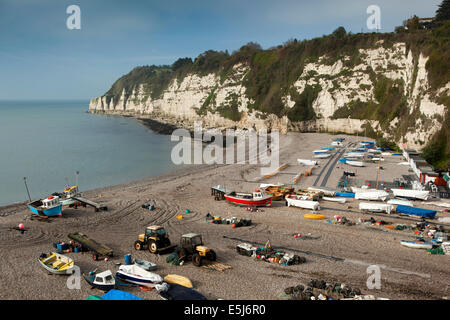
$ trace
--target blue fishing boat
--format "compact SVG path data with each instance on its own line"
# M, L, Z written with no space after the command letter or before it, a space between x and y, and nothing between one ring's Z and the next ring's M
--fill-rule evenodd
M62 205L59 200L59 196L49 196L49 197L31 202L28 204L28 208L35 214L41 216L61 216L62 214Z

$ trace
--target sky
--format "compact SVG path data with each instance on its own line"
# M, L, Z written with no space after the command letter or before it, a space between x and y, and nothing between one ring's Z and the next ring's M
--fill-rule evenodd
M328 34L340 26L354 33L369 32L366 22L370 15L366 9L371 5L378 5L381 11L381 32L391 32L406 19L415 14L421 17L433 17L441 0L217 0L77 0L0 0L0 100L71 99L88 99L103 95L118 78L137 66L171 64L180 57L195 57L207 50L227 50L231 53L250 41L257 42L264 48L275 46L293 38L300 40L313 38ZM81 29L68 29L66 22L72 14L65 12L70 5L77 5L80 9Z

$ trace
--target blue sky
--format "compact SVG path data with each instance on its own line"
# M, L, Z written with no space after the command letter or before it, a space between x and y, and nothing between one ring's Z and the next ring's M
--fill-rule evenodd
M280 44L291 38L308 39L330 33L339 26L344 26L348 32L368 32L366 24L368 6L374 4L381 8L381 32L390 32L404 20L415 14L421 17L433 17L441 0L274 0L151 0L147 1L137 0L122 1L110 0L0 0L0 99L87 99L104 94L116 79L139 65L170 64L180 57L195 57L208 49L234 51L247 42L254 41L266 48ZM65 8L74 4L81 8L81 30L70 30L65 26L68 15Z

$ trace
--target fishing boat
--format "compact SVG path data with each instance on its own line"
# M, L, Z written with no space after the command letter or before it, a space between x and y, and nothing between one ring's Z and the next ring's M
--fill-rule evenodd
M153 263L148 261L135 258L134 261L135 264L147 271L152 271L156 269L157 267L157 265Z
M35 214L41 216L61 216L62 214L62 205L59 200L59 196L49 196L49 197L31 202L28 204L28 208Z
M232 192L225 195L225 199L231 203L242 206L270 206L272 199L272 195L267 195L264 191L259 189L255 189L253 193L240 193Z
M401 245L411 248L420 249L432 249L435 243L431 242L412 241L402 240L400 241Z
M428 200L429 195L429 191L401 189L391 189L394 194L395 197L405 198L409 199L413 199Z
M78 201L72 198L78 195L79 195L78 187L76 186L70 186L72 187L67 187L60 196L60 202L61 202L63 206L73 204L77 202Z
M152 287L163 282L163 278L157 274L147 271L141 267L137 265L121 265L116 273L116 277L122 280L135 284L142 286L148 287Z
M318 201L316 201L308 200L306 196L295 195L291 194L291 195L286 196L287 205L290 207L291 206L299 207L299 208L315 210L320 210L320 206Z
M108 291L115 288L116 284L116 281L111 271L107 270L99 273L95 273L95 271L91 272L88 274L83 274L84 279L93 287L104 291Z
M264 192L269 195L271 194L272 196L272 201L274 201L283 200L286 195L293 192L295 188L283 186L269 186L265 188L264 187Z
M72 274L74 266L74 260L69 257L53 252L49 253L42 253L39 258L39 261L42 267L48 271L55 274Z

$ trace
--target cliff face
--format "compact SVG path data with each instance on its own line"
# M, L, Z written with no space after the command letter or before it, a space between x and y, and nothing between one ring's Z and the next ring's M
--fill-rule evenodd
M442 127L448 116L447 102L450 95L450 85L447 74L437 87L430 85L428 67L429 55L420 49L412 48L408 42L378 39L374 42L357 47L351 43L351 53L333 51L312 57L290 54L290 68L298 70L297 74L286 70L286 77L294 78L285 85L278 85L270 77L264 80L265 68L273 74L279 69L284 72L280 63L288 50L295 51L298 45L305 47L303 43L252 53L248 59L238 59L226 68L218 67L208 72L198 72L193 69L181 74L171 73L165 85L155 95L155 83L147 80L130 81L126 76L118 80L104 96L92 99L88 109L93 113L128 114L152 118L178 126L192 128L194 121L202 121L205 128L280 129L283 134L289 131L308 131L358 133L376 133L407 148L422 149ZM158 76L165 75L161 70Z

